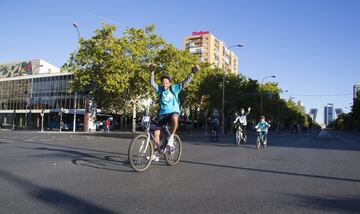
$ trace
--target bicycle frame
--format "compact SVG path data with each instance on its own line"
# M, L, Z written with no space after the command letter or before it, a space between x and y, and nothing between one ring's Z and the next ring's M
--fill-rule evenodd
M241 144L241 143L243 140L245 144L245 141L244 130L242 129L240 124L238 125L234 124L236 125L235 134L234 132L235 136L234 135L235 144L237 145Z
M146 129L146 135L148 136L147 139L148 139L147 142L147 146L149 145L150 138L153 143L154 141L155 147L156 145L156 150L157 150L161 153L163 154L164 153L164 149L161 148L161 146L160 142L156 142L158 141L156 140L154 135L150 128L150 124ZM170 132L168 127L167 125L164 127L162 127L161 131L165 131L166 136L164 137L166 137L170 136ZM145 151L146 151L147 147L146 147Z
M141 172L146 170L150 165L152 161L154 156L154 152L158 151L160 154L164 155L164 158L167 164L173 166L177 164L180 160L182 152L182 147L181 140L176 134L174 137L176 140L176 145L173 146L167 145L168 138L170 134L169 124L168 123L161 127L159 131L163 132L159 141L156 140L154 130L149 117L144 117L142 124L144 128L144 133L134 137L129 146L128 155L129 162L132 168L136 171Z
M241 131L239 132L243 133L243 130L240 125L239 125L236 130L237 131Z
M265 137L267 130L260 130L262 131L257 131L257 135L259 138L262 144L263 142L264 144L265 138L266 140L266 135Z

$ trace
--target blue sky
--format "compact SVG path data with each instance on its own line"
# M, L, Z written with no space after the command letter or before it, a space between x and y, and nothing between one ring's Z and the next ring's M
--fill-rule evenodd
M244 43L246 47L234 49L239 58L239 72L253 79L260 79L268 75L276 75L281 88L290 91L282 96L288 99L291 95L305 104L307 112L310 108L319 108L318 120L323 121L323 106L330 102L348 112L352 98L352 86L360 80L359 70L360 66L360 1L354 0L244 0L234 1L226 0L168 1L164 0L142 1L111 1L107 0L97 1L28 1L0 0L0 23L1 27L0 42L0 63L38 58L42 58L59 67L68 59L69 55L77 46L77 34L71 23L77 22L82 36L89 38L102 20L118 25L119 33L127 26L134 27L142 27L148 24L155 24L158 33L178 48L182 48L183 37L193 31L208 30L229 45Z

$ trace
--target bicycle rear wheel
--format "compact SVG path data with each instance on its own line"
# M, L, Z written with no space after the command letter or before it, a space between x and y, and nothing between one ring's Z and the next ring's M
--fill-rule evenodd
M241 135L240 130L236 130L235 143L237 147L241 142L241 137L242 139Z
M174 135L174 148L170 149L170 147L168 146L166 146L166 150L164 154L164 157L167 163L167 164L172 166L177 164L180 160L182 153L182 143L180 138L178 135Z
M247 135L243 134L242 140L244 145L245 144L247 143Z
M263 147L266 148L267 146L267 139L264 139L263 143Z
M212 131L209 136L209 137L212 143L215 139L215 136L213 132L214 131Z
M135 137L131 142L129 146L128 152L128 156L129 162L131 166L135 171L140 172L145 171L150 165L152 160L152 156L154 151L153 148L153 144L148 140L148 136L143 134Z

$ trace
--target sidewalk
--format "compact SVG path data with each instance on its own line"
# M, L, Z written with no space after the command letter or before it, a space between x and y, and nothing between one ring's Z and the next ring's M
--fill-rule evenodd
M50 134L68 134L75 135L73 134L80 135L90 135L105 136L120 137L129 136L133 137L135 135L144 133L144 131L136 131L134 134L130 131L122 131L118 130L110 131L109 133L103 132L90 132L76 131L75 133L71 131L63 131L61 132L57 130L52 131L48 131L48 130L42 132L39 130L24 130L0 129L0 133L2 132L11 133L11 132L15 133L20 132L25 133L29 133ZM196 131L178 131L177 134L181 136L208 136L208 134L205 134L204 131L200 131L194 130Z

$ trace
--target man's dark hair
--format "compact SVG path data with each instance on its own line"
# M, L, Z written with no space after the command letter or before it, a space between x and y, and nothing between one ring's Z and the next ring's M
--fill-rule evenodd
M163 79L168 79L171 83L172 81L172 77L167 74L164 74L160 79L160 81L163 81Z

